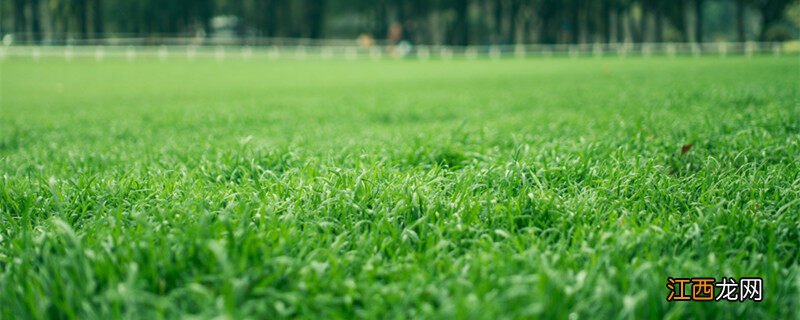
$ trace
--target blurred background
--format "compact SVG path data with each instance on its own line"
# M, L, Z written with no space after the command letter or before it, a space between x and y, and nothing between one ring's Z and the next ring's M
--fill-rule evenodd
M237 44L279 44L287 39L306 39L308 43L337 39L348 39L361 45L407 43L413 45L443 45L456 46L479 45L652 43L674 42L685 43L734 42L771 42L797 39L800 34L800 1L792 0L292 0L28 0L1 0L0 5L0 33L5 44L40 44L49 45L90 43L94 40L120 38L139 39L141 44L157 44L169 38L191 39L196 43L223 38Z

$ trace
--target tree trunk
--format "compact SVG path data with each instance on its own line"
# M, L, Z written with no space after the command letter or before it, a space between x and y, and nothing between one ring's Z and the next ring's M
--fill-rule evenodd
M662 18L663 14L662 11L661 4L656 4L654 8L654 10L655 22L654 20L655 27L654 31L655 35L655 42L659 43L663 41L663 23Z
M634 24L635 26L635 37L634 41L639 43L643 43L645 39L646 31L646 15L644 11L645 10L641 10L640 15ZM634 18L632 14L631 16L632 20Z
M264 34L269 38L276 37L276 22L275 24L276 16L276 4L272 1L264 1L262 5L263 12L259 14L265 18L262 21L262 25Z
M41 36L40 11L40 6L38 0L30 0L31 10L31 23L32 39L36 42L41 41Z
M603 39L605 43L611 43L612 33L612 28L610 16L611 14L611 9L610 5L608 1L603 1L602 4L600 23L602 24L603 34Z
M323 20L324 16L325 2L324 0L312 0L307 6L308 13L307 17L309 25L309 37L313 39L321 38L323 31L324 22Z
M625 17L625 13L622 7L618 7L616 11L616 42L621 43L625 42L624 29Z
M688 35L687 20L685 17L686 13L685 6L685 0L676 0L675 2L674 15L675 21L673 21L675 27L678 31L681 37L681 41L689 42Z
M80 0L76 1L74 9L76 12L78 28L80 33L79 38L87 38L88 28L87 10L86 0Z
M386 5L385 0L376 1L374 16L374 30L373 30L375 38L380 39L385 39L388 34L388 19L386 9Z
M538 8L533 8L539 21L539 25L538 29L539 33L539 42L547 44L554 44L558 40L560 12L558 4L558 1L547 0L543 0L538 2ZM533 24L533 31L538 28Z
M491 7L492 11L490 16L492 29L490 35L490 43L497 44L502 43L504 35L502 28L503 18L503 12L502 8L501 1L486 1Z
M570 42L575 43L573 44L578 44L580 40L579 14L580 10L580 1L574 1L571 9L570 7Z
M703 0L695 0L695 42L699 43L703 43L703 23L704 19Z
M507 38L510 43L517 43L517 39L518 39L517 35L518 25L517 27L520 5L520 0L511 0L510 4L509 21L509 26Z
M13 18L14 23L13 32L20 34L14 36L19 40L24 40L24 33L26 32L26 28L27 24L25 12L25 0L15 0L12 2L13 12Z
M469 44L469 32L468 9L468 0L456 0L455 8L456 14L456 19L455 28L451 31L454 33L453 44L456 45L460 45L464 46Z
M102 18L103 17L102 10L102 3L101 5L102 0L93 0L93 9L92 11L93 15L92 19L93 23L93 30L95 37L102 37L104 32L104 26Z
M735 11L736 17L736 21L737 41L742 42L746 42L745 26L744 15L745 9L744 4L744 0L735 0L736 9L735 7L736 13Z

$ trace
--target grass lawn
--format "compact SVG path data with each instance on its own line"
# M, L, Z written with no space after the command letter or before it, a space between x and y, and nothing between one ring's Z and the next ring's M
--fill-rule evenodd
M798 318L800 300L800 61L797 56L752 58L564 58L488 61L273 61L95 60L7 59L0 64L0 318L174 318L187 316L245 318L304 317L325 318L621 318ZM666 302L668 277L763 277L762 302Z

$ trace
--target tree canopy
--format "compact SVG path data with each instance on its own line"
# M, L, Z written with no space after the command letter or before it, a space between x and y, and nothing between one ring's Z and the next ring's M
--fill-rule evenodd
M154 37L184 36L205 37L227 34L236 37L309 38L353 38L365 33L377 39L388 39L392 27L403 39L414 43L462 45L475 44L659 42L666 41L697 42L721 40L730 41L781 41L797 37L798 27L794 19L786 17L789 8L800 6L797 0L243 0L137 0L11 0L0 3L0 32L31 41L73 38L98 38L111 36Z

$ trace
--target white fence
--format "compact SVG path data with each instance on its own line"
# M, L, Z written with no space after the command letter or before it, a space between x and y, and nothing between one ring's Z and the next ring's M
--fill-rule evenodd
M218 60L291 59L301 60L310 59L344 59L348 60L398 58L426 60L431 59L487 59L539 57L632 57L665 56L672 57L713 55L723 57L735 55L739 56L796 54L800 51L786 44L749 42L743 43L719 43L629 43L611 44L503 45L473 46L443 46L377 45L366 47L345 44L317 45L287 44L259 45L221 44L207 45L180 44L146 45L128 45L100 44L44 46L18 45L0 46L0 59L9 58L29 58L35 60L46 58L62 58L68 61L75 59L93 59L99 61L106 59L125 59L132 61L139 59L157 59L163 61L177 59L214 59Z

